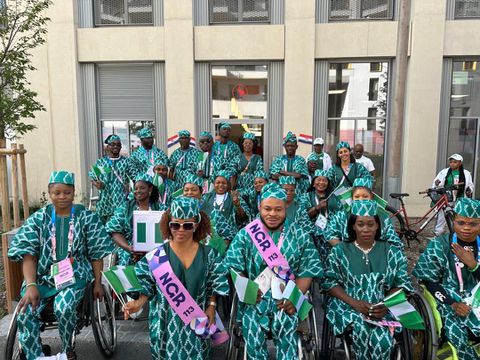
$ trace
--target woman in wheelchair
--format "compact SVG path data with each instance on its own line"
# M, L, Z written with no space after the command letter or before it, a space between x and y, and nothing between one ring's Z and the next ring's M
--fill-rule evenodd
M17 317L20 345L23 357L29 360L35 359L43 354L40 336L41 319L40 314L50 298L54 297L54 312L59 324L59 331L62 342L62 348L69 359L76 359L74 348L70 348L72 335L77 321L77 306L82 299L88 283L94 278L94 297L102 299L104 295L101 283L101 272L103 268L103 259L113 251L113 244L98 216L81 205L73 204L74 196L74 174L64 171L52 172L48 188L51 204L39 210L29 217L13 239L8 255L11 260L23 262L24 281L21 293L22 297L18 305L19 312Z
M431 241L414 268L413 274L437 300L437 308L441 316L446 338L456 349L459 359L479 359L478 355L469 343L469 334L480 337L480 321L472 311L471 306L466 304L465 299L471 296L471 292L480 279L480 201L467 198L459 198L455 206L454 231L452 235L443 235L436 238Z
M348 238L348 233L347 226L349 215L348 211L340 210L333 215L329 220L326 227L324 236L326 241L333 247ZM352 192L352 201L361 200L374 200L374 194L372 190L373 185L373 181L371 177L367 177L365 178L356 178L353 183ZM403 250L403 244L398 236L392 223L389 217L379 213L379 218L381 221L381 238L382 240L397 246Z
M260 216L238 232L227 252L224 264L227 269L232 269L252 280L256 279L260 274L265 274L267 278L295 279L296 286L304 293L308 290L313 278L321 277L323 272L322 265L317 251L309 235L300 227L286 219L286 205L287 193L276 183L269 183L263 187L261 194ZM255 305L243 304L241 315L242 331L245 342L245 351L247 359L262 360L268 359L267 342L267 333L271 334L275 343L276 353L276 359L285 360L291 360L298 359L298 341L297 326L299 322L295 307L289 300L277 302L272 296L272 290L267 290L263 296L260 292ZM272 259L283 259L284 269L274 266ZM265 254L267 247L274 250L270 257Z
M382 300L389 294L401 288L411 291L412 287L407 270L407 260L400 249L383 240L380 235L380 220L377 213L377 204L371 200L359 200L352 202L351 214L348 220L348 239L335 246L328 257L323 287L331 298L328 303L326 316L332 327L334 335L340 335L351 329L353 340L353 351L357 360L374 359L389 359L393 348L393 337L388 327L379 326L368 323L366 319L378 320L384 318L389 310L382 304Z
M199 360L208 358L210 343L206 338L210 337L204 332L213 329L210 324L218 325L215 309L217 296L226 296L229 291L227 278L220 265L221 259L216 251L203 244L203 240L210 232L210 222L208 216L200 211L198 199L181 196L173 200L171 207L163 216L160 225L164 239L169 240L142 258L135 266L135 272L141 285L140 298L127 303L124 308L126 319L131 314L137 312L150 299L149 327L152 358L156 360L164 359ZM203 317L203 324L199 321L198 313ZM214 342L214 336L210 336Z
M113 239L119 248L117 265L127 266L132 264L144 255L143 253L134 253L132 245L133 231L133 212L136 210L160 210L159 197L158 189L152 183L152 176L145 174L136 176L134 187L134 199L128 200L127 203L117 208L112 217L106 224L106 229Z

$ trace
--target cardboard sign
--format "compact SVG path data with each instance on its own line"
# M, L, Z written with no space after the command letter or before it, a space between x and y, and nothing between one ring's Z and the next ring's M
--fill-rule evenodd
M136 252L148 252L158 247L163 241L160 229L160 221L163 215L164 211L133 211L133 250Z

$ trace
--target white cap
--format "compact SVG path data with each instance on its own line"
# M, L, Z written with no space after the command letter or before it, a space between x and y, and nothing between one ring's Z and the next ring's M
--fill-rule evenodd
M459 154L456 153L452 155L449 158L450 161L452 159L458 161L462 161L463 163L463 157Z
M317 138L313 141L313 145L324 145L324 140L321 138Z

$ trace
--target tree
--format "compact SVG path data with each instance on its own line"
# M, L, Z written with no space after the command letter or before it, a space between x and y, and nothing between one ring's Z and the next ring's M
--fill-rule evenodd
M51 3L51 0L0 0L0 139L13 139L35 129L35 125L27 123L27 119L34 119L37 111L45 111L44 107L37 99L37 93L29 88L31 84L27 79L29 72L36 70L31 61L33 48L45 43L46 26L49 20L45 13Z

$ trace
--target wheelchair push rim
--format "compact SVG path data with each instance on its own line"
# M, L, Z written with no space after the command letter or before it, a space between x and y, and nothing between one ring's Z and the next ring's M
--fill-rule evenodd
M113 356L116 346L117 335L116 328L116 320L113 311L113 304L110 295L105 286L102 285L104 289L105 296L102 301L97 300L93 300L93 293L90 297L91 323L96 344L104 357L108 358Z

